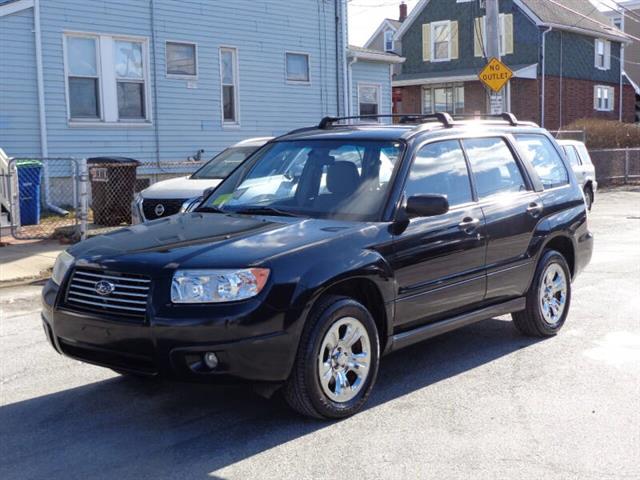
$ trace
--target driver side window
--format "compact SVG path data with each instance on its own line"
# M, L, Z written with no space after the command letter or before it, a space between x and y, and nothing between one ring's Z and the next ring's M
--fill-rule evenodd
M455 206L473 201L467 165L459 140L451 140L428 144L418 151L411 167L405 188L406 199L413 195L428 194L446 195L450 206Z

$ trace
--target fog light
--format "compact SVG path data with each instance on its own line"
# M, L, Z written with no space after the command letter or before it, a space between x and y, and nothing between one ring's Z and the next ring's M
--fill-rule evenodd
M211 352L208 352L204 354L203 359L206 366L210 369L215 369L218 365L219 362L217 357L215 353Z

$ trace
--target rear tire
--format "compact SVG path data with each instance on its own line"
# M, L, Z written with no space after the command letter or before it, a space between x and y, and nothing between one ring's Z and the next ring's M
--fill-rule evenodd
M380 346L376 325L369 311L360 303L348 297L331 295L320 300L312 310L302 333L294 366L290 376L283 389L283 395L290 407L303 415L321 419L335 419L344 418L354 414L360 410L367 400L377 377Z
M563 326L569 311L571 296L571 275L567 262L563 255L554 250L545 250L539 262L532 284L526 297L526 309L512 314L513 323L518 330L525 335L535 337L548 337L556 335Z

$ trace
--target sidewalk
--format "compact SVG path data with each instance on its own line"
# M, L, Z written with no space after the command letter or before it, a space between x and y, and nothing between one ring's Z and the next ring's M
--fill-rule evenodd
M25 241L11 240L11 243L0 248L0 287L10 286L48 277L58 254L69 246L61 244L56 240L47 240Z

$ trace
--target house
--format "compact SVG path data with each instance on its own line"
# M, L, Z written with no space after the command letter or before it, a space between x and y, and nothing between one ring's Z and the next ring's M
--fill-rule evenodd
M624 60L624 73L628 80L634 87L636 95L636 122L640 122L640 40L640 0L630 0L623 3L621 2L613 9L607 10L603 12L609 19L612 25L632 37L632 42L626 45L621 56Z
M514 71L514 76L504 91L506 109L513 112L520 118L536 121L549 129L558 129L580 118L593 117L634 121L635 112L633 87L624 80L619 59L622 48L630 38L619 30L608 25L608 20L587 0L501 0L499 4L500 18L500 47L502 60ZM488 92L476 77L487 62L484 2L479 0L421 0L399 26L394 37L395 46L406 60L393 81L396 112L402 113L446 111L456 114L480 114L489 112Z
M396 55L347 47L346 0L236 0L229 2L166 0L0 0L0 62L3 71L0 86L0 147L13 157L84 157L114 155L132 157L146 163L146 172L161 172L163 162L181 162L203 149L202 159L209 158L227 146L247 137L278 135L295 128L318 123L320 117L360 111L390 113L391 77L390 66L402 60Z

